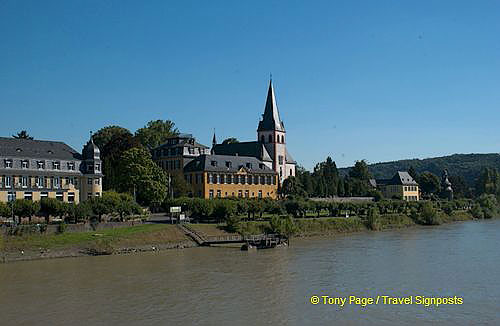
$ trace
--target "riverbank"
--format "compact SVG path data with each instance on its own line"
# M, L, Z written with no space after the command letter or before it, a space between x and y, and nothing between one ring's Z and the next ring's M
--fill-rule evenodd
M28 260L99 255L112 255L164 250L189 248L198 246L195 242L174 225L158 224L144 224L142 225L90 232L77 232L58 234L42 234L23 236L4 236L0 240L0 262L11 262ZM366 220L357 217L345 218L331 218L312 218L295 220L296 231L294 237L333 236L340 234L360 232L371 230ZM412 227L418 225L408 216L401 214L389 214L377 218L378 231ZM192 229L206 236L230 236L236 233L225 232L223 225L209 224L191 224ZM269 222L255 222L241 222L239 231L245 234L261 234L269 231L270 227ZM455 211L450 215L440 214L439 218L444 223L473 220L472 215L466 211Z

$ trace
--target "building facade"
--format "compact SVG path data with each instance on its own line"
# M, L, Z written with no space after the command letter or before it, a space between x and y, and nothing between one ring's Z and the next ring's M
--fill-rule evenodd
M11 201L16 199L39 200L43 198L55 198L64 202L77 203L93 197L102 196L102 178L100 154L99 150L92 140L85 145L81 154L62 142L7 138L0 137L0 201Z
M196 197L207 198L226 198L230 197L247 198L277 198L277 188L278 178L277 173L262 162L254 157L219 155L208 155L204 154L194 159L187 164L184 170L185 179L187 183L192 190L191 195Z
M390 179L374 179L370 180L371 184L381 191L385 198L400 198L407 201L420 201L420 192L418 183L414 180L408 172L403 171L399 171Z

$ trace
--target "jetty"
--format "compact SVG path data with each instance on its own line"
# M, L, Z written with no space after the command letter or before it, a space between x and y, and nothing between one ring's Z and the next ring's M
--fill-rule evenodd
M227 244L242 244L242 250L254 249L267 249L282 245L288 245L288 238L277 234L266 234L242 236L241 235L219 236L205 236L191 228L186 224L178 224L177 226L188 236L200 246L207 246Z

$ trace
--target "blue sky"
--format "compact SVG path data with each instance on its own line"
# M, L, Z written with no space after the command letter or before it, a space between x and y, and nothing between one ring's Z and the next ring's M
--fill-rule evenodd
M218 138L235 137L241 140L255 140L258 121L263 112L269 76L272 72L281 115L286 127L290 152L299 163L310 169L329 155L341 166L351 166L355 160L364 159L372 163L407 158L422 158L458 153L479 153L500 152L500 18L500 1L490 1L147 1L3 1L0 6L0 136L8 136L24 128L37 139L61 140L80 150L90 131L112 124L135 130L153 119L172 119L182 132L193 133L201 143L210 144L212 131L215 127Z

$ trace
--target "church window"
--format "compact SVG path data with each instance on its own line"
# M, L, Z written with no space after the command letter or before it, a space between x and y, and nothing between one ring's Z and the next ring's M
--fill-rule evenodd
M272 143L273 142L273 138L272 135L269 135L269 143Z

